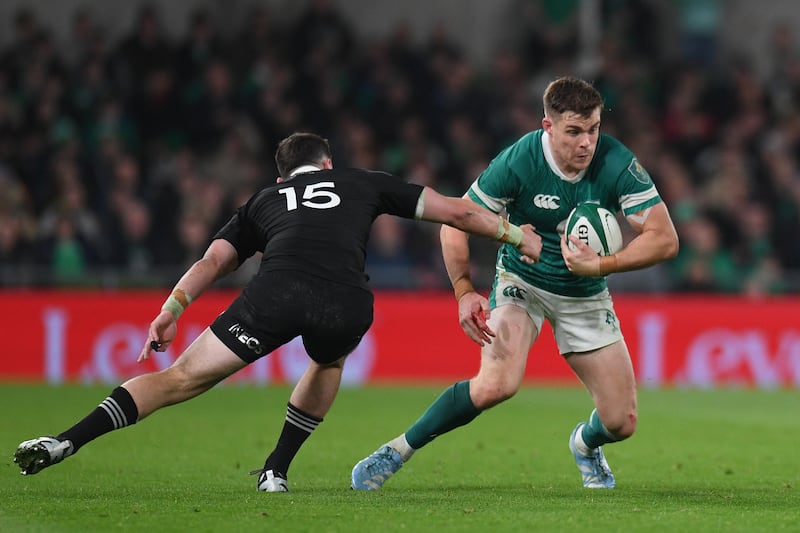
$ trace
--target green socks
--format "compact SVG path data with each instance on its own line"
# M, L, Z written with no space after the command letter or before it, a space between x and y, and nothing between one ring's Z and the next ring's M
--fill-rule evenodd
M419 449L438 436L470 422L481 413L472 403L469 392L469 381L463 381L454 384L443 392L424 413L405 433L407 441L412 448Z
M472 404L469 392L469 381L462 381L455 384L445 390L429 407L425 412L404 434L406 442L414 450L418 450L439 436L461 426L468 424L482 412ZM587 447L591 449L618 440L604 427L595 408L581 430L581 438Z
M617 439L612 436L601 422L596 409L594 409L591 414L587 423L583 427L581 431L581 436L586 446L592 449L596 448L606 443L615 442Z

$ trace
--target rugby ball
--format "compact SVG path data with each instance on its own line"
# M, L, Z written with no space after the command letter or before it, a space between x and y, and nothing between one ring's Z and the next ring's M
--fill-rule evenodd
M575 235L600 255L608 256L614 254L622 248L623 242L621 229L614 214L595 204L585 203L577 206L570 213L566 221L565 231L567 235ZM569 247L574 250L575 246L568 240Z

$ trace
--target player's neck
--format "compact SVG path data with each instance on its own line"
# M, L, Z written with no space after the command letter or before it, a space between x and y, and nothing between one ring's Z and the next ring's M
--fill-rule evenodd
M314 172L322 170L320 167L313 165L302 165L292 170L289 174L290 179L298 174L310 172Z

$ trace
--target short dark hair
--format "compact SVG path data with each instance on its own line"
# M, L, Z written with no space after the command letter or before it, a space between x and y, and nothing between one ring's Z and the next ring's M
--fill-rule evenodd
M291 171L303 165L320 165L327 159L332 159L331 150L328 140L316 134L304 132L296 132L281 141L278 146L275 155L276 165L281 177L288 179Z
M561 77L551 82L545 90L543 98L544 108L546 117L567 112L572 112L582 117L588 117L599 107L603 107L603 100L601 94L590 82L574 77Z

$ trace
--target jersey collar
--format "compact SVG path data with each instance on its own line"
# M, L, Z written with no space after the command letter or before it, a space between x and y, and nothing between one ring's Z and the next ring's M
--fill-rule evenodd
M576 183L582 179L586 173L587 169L582 170L574 177L568 177L561 171L557 164L553 155L550 143L550 136L546 131L542 131L542 147L545 158L550 168L559 178L570 183Z
M313 165L303 165L293 169L289 174L289 178L293 177L298 174L303 173L319 171L322 170L318 167Z

